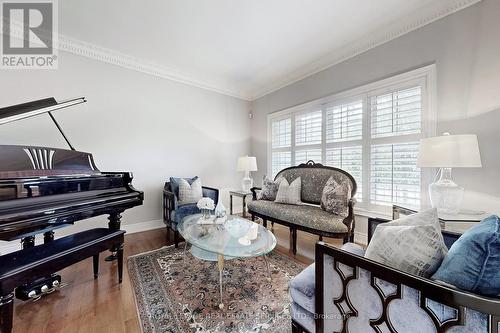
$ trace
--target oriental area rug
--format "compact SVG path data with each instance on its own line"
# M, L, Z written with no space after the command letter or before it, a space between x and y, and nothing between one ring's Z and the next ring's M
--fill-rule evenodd
M216 262L202 261L192 256L188 251L185 255L181 245L179 249L170 246L133 256L128 258L128 268L143 333L180 333L203 332L207 333L230 332L244 333L248 332L277 333L289 332L291 328L289 309L291 301L288 288L290 279L302 271L306 267L288 257L275 252L268 254L269 272L263 258L238 259L226 260L223 273L223 294L224 308L220 310L219 273Z

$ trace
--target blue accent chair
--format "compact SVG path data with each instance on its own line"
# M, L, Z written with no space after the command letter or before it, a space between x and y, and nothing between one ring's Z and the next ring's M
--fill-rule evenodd
M177 224L185 217L191 215L200 213L200 211L197 207L196 203L182 205L178 206L178 200L176 192L171 183L172 182L166 182L164 186L163 195L163 219L167 229L167 243L170 235L170 230L174 231L174 242L176 249L180 240L179 233L177 229ZM219 189L203 186L202 189L203 193L203 197L207 197L212 198L216 204L219 198Z

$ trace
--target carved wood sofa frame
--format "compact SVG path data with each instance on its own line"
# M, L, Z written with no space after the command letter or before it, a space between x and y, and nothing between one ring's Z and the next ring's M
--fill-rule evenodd
M465 312L468 308L488 315L488 333L500 333L500 299L490 298L438 284L431 280L406 273L354 254L333 247L322 242L317 242L315 250L315 287L315 306L316 312L315 317L316 333L322 333L324 329L324 300L332 296L324 294L324 285L323 280L325 255L333 258L333 264L342 281L343 290L340 298L333 300L342 315L343 332L349 333L347 325L349 318L358 315L357 310L353 308L348 292L348 283L357 278L360 269L371 272L371 284L380 296L383 311L379 319L369 322L375 331L379 332L378 325L386 324L390 332L399 333L392 325L388 316L389 303L393 300L401 298L403 285L415 289L420 292L420 306L430 317L438 333L443 333L454 326L465 324ZM441 303L456 310L456 318L441 322L428 307L426 301L429 299ZM376 282L379 278L396 286L396 292L389 295L384 295L383 291L376 287ZM309 332L303 327L292 319L292 333L298 333ZM338 264L343 264L353 269L353 274L349 276L342 274ZM345 311L342 307L343 301L349 308L349 312ZM378 222L387 222L386 220L374 219Z
M249 208L249 213L252 217L252 221L255 221L255 217L260 217L263 221L263 226L267 228L267 221L270 221L272 224L277 223L289 227L290 231L290 236L291 252L295 255L297 251L297 230L306 232L320 236L319 237L320 242L323 237L342 238L344 243L354 240L355 219L354 210L355 198L350 198L348 205L348 215L342 222L348 227L348 232L344 233L337 233L327 232L299 225L261 214L250 209ZM283 169L275 176L274 181L284 172L288 170L305 168L316 169L322 169L335 171L346 175L352 182L351 196L354 197L357 189L357 185L355 179L347 172L341 169L333 167L325 166L319 163L315 163L311 160L306 163ZM257 192L263 188L257 187L251 188L253 200L257 200ZM303 202L311 204L318 204L315 202L310 202L303 199Z

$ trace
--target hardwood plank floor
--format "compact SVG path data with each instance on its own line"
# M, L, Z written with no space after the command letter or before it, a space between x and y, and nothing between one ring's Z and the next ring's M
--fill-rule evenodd
M68 286L36 302L29 302L15 301L14 332L19 333L42 333L46 332L57 333L87 333L91 332L102 333L117 333L122 332L131 333L140 332L134 297L128 276L127 266L124 264L124 275L122 285L118 284L117 269L117 263L104 262L104 258L107 253L102 253L100 262L99 279L93 280L92 258L90 258L61 271L62 279ZM161 229L126 235L124 252L125 258L132 255L156 249L166 245L166 229ZM318 240L317 236L298 232L298 253L295 259L307 265L313 261L309 253L314 253L314 244ZM278 245L276 250L282 253L289 254L287 245L288 241L288 228L275 224L274 231L278 241L285 246ZM325 239L325 242L340 245L341 241Z

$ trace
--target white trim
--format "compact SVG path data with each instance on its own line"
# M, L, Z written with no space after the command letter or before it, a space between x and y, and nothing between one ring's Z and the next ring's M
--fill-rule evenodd
M129 224L122 224L121 229L126 231L126 234L131 234L151 230L157 229L165 227L164 221L160 219L158 220L154 220L137 223ZM13 240L15 241L6 242L0 246L0 255L16 251L21 249L20 240ZM59 229L63 232L59 233L57 229L55 235L56 239L69 235L64 233L63 229ZM43 243L43 237L41 234L37 236L35 241L37 245Z
M68 36L59 33L59 41L55 47L61 50L95 60L111 64L146 74L181 83L248 101L253 101L324 70L374 48L440 19L477 3L482 0L450 0L446 1L437 1L377 31L372 32L360 39L333 51L318 60L306 65L274 82L252 90L252 88L236 90L230 85L219 82L211 82L186 73L181 73L173 68L168 68L164 66L111 49L102 47ZM18 32L22 35L20 28Z
M435 1L431 6L418 11L414 12L407 17L402 18L393 23L391 27L372 32L366 35L365 37L339 49L335 50L329 54L287 75L271 84L256 90L250 96L250 100L256 100L292 84L318 73L331 67L368 51L402 36L445 17L475 4L483 0L452 0L450 1Z

